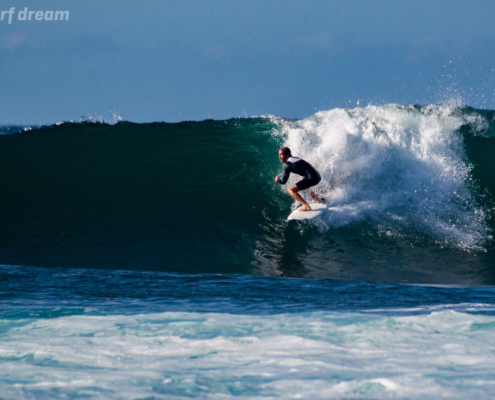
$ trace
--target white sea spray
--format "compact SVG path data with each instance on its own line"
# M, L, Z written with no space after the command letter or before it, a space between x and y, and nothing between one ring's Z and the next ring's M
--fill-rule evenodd
M458 130L464 124L470 123L474 131L485 129L487 122L481 117L468 114L463 116L458 105L404 106L390 105L350 109L337 109L319 112L308 118L297 121L274 119L279 128L275 132L294 153L313 164L322 175L323 181L318 187L320 191L343 176L347 177L327 194L331 209L320 227L333 228L368 219L374 221L376 230L382 234L399 238L404 235L427 235L437 242L471 250L482 250L484 242L490 237L487 222L487 212L477 200L471 174L472 166L466 156L463 137Z

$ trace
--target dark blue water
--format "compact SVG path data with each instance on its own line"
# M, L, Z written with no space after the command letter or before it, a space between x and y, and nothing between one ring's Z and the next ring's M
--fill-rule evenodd
M462 304L476 304L495 305L495 288L491 286L475 287L434 286L373 283L357 281L317 280L261 277L243 275L185 274L113 270L106 271L82 269L38 268L3 266L0 271L2 290L0 294L3 303L2 312L3 317L17 318L17 307L41 308L79 308L75 313L86 313L85 309L98 308L99 312L115 312L130 313L171 311L178 312L219 312L233 314L248 314L265 315L329 310L338 311L369 311L405 309L412 313L423 313L437 306L449 305L462 308ZM30 310L32 318L42 317Z

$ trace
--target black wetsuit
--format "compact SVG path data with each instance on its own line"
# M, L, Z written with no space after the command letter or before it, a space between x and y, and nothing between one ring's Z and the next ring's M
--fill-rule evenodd
M300 181L296 183L299 190L304 190L316 185L321 181L320 175L313 166L304 160L300 158L296 157L290 157L287 161L285 166L285 170L283 178L277 181L281 184L285 184L290 176L290 173L294 173L305 177Z

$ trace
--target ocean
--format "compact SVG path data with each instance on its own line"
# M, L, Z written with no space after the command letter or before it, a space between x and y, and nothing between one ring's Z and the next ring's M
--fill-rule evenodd
M0 397L6 399L98 398L113 399L294 399L438 399L495 398L495 250L493 241L495 177L495 112L457 105L391 105L321 111L301 121L274 116L197 121L140 123L87 119L44 126L0 126L0 297ZM286 189L298 179L293 176L286 187L273 182L284 171L277 152L284 145L316 167L323 179L314 191L326 197L330 209L320 218L310 221L286 221L288 214L297 207Z

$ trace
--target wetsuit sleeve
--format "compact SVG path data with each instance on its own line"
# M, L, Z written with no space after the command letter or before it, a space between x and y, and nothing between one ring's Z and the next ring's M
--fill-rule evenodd
M291 172L290 169L290 165L288 162L285 167L285 169L283 178L278 180L278 184L279 183L283 185L286 183L289 177Z

